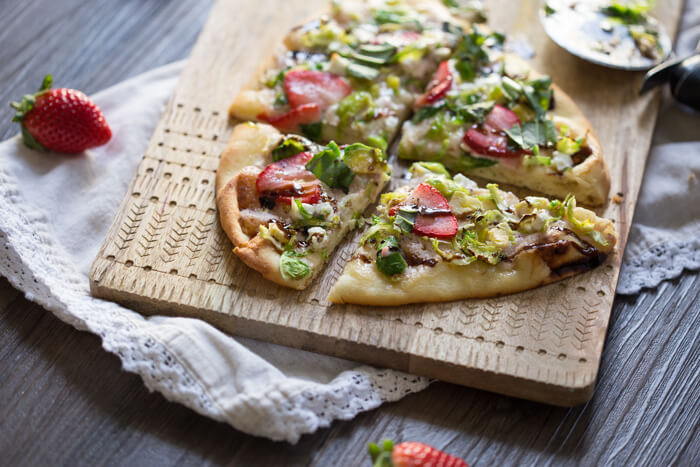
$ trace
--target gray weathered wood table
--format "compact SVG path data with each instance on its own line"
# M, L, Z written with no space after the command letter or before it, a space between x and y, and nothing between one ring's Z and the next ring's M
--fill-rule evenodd
M563 409L504 397L438 382L425 391L306 436L295 446L251 437L148 392L138 377L121 371L118 358L101 350L98 337L74 330L25 298L0 278L0 465L203 464L262 465L370 465L365 459L366 443L388 436L401 440L421 440L466 458L472 465L526 464L641 465L700 465L700 279L697 273L687 273L679 279L633 297L616 299L594 399L582 407ZM176 1L46 0L18 1L2 0L0 4L0 102L7 102L36 87L46 72L53 72L58 82L92 93L154 67L187 57L213 1L180 0ZM8 109L0 123L0 138L4 139L16 133Z

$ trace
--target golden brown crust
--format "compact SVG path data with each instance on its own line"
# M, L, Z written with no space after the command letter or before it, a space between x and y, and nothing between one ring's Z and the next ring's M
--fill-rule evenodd
M575 214L579 220L590 220L607 241L607 246L597 245L594 252L584 252L570 243L545 244L541 243L522 249L512 257L493 266L480 261L464 266L452 265L442 260L433 266L423 265L410 267L399 276L391 279L380 272L374 261L366 262L357 256L347 264L343 273L329 293L328 300L333 303L346 303L376 306L397 306L403 304L448 301L472 298L489 298L527 290L548 284L585 271L595 266L614 250L618 237L613 223L584 208L576 207Z
M241 209L249 207L245 203L251 203L250 188L250 178L256 166L261 168L268 162L267 158L272 148L278 143L282 136L280 132L270 125L262 124L244 123L236 126L223 152L217 173L216 188L217 192L216 199L222 227L234 245L234 253L248 266L258 271L267 279L284 286L299 289L305 288L311 280L287 280L282 277L279 268L280 254L270 242L257 236L250 237L243 230L241 224Z

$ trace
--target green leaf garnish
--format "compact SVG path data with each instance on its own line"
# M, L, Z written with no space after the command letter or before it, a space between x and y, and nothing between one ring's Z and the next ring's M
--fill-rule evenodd
M300 259L298 254L291 250L283 252L280 258L280 273L285 280L298 280L307 276L311 271L310 267L304 261Z
M307 150L307 147L300 141L292 137L287 138L275 148L273 149L271 154L273 161L277 162L278 161L295 155L303 152Z
M383 275L391 276L402 273L406 269L407 264L402 254L397 240L393 235L383 240L379 245L377 252L377 258L376 263L378 268Z
M332 188L340 188L347 194L350 185L356 174L342 161L341 152L337 144L332 140L324 150L314 155L312 159L306 164L306 169L312 172L322 181Z

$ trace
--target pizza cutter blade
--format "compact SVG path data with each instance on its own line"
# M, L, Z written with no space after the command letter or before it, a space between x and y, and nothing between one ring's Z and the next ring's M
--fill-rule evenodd
M574 55L599 65L615 69L635 71L650 69L661 62L670 54L672 46L671 40L664 28L656 19L650 18L642 31L638 25L631 26L618 19L605 14L602 9L611 4L610 0L542 0L539 14L541 22L548 36L558 45ZM647 29L654 30L655 43L650 43Z

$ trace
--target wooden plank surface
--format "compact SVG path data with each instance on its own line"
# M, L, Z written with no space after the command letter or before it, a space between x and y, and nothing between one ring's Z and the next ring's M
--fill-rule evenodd
M577 405L592 397L623 251L640 184L658 104L652 94L640 99L636 94L642 75L602 69L570 56L546 38L537 19L537 0L524 0L514 9L512 1L491 1L492 25L516 38L526 37L536 51L533 66L549 75L578 102L598 133L611 172L612 192L625 195L620 204L611 203L601 212L615 221L621 237L618 249L601 268L565 281L528 292L490 299L376 309L353 306L330 306L325 296L356 247L348 240L333 255L326 270L302 293L276 286L252 272L232 254L230 243L219 226L214 197L214 177L219 155L233 127L225 114L229 103L263 58L250 50L271 51L288 29L326 6L327 0L278 2L263 0L255 3L219 0L194 50L93 267L91 286L94 295L117 301L147 313L163 313L202 318L231 333L394 368L448 381L563 406ZM656 12L670 31L675 31L682 1L670 0ZM260 31L252 48L250 29Z
M700 278L696 272L631 298L616 298L594 398L586 405L569 410L509 398L439 382L427 390L307 436L294 446L253 438L148 392L137 376L121 371L118 359L102 350L97 337L75 330L27 300L0 278L0 462L5 465L362 465L367 442L386 436L426 441L465 457L473 465L700 465L700 406L699 369ZM96 0L88 10L80 0L63 0L59 7L47 0L18 2L0 1L4 14L0 17L2 98L7 102L41 81L44 71L59 70L65 82L95 91L154 66L186 57L212 3L192 0L124 2ZM9 119L0 119L0 135L5 139L17 131ZM120 30L98 35L97 29L105 27L117 20Z

